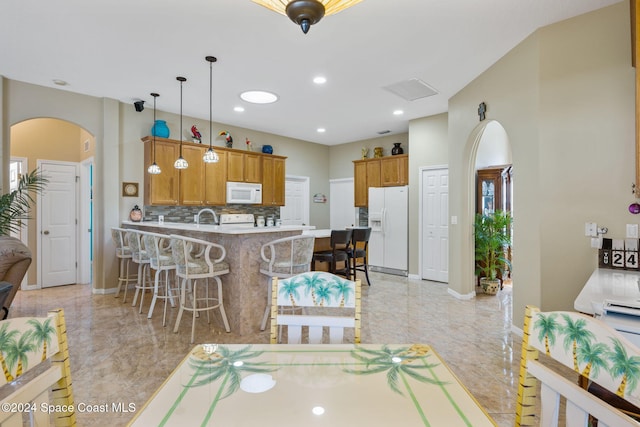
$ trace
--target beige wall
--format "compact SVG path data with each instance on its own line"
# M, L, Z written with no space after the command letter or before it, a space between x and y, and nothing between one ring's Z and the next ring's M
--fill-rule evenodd
M609 237L624 237L625 223L638 223L638 218L628 213L627 206L632 200L630 189L634 176L634 72L630 65L629 5L623 2L613 6L540 29L452 98L449 104L449 120L451 189L450 214L458 216L458 226L450 226L450 290L465 296L473 292L473 241L472 236L473 190L472 161L482 124L478 124L476 109L481 101L488 103L488 120L497 120L506 130L512 149L514 172L514 327L522 328L524 305L534 304L548 310L573 308L573 301L597 264L597 253L584 235L584 223L590 221L609 227Z

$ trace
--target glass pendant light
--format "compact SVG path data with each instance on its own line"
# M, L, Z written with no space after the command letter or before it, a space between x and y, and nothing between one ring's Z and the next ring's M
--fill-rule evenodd
M216 163L219 161L219 157L217 153L213 150L212 145L212 82L212 64L217 61L217 58L213 56L206 56L206 61L210 62L210 106L209 129L209 148L206 152L203 157L203 161L206 163Z
M152 93L150 94L154 99L154 108L153 113L154 127L153 131L152 154L153 162L148 168L148 173L151 174L156 175L161 173L161 170L159 166L156 162L156 156L155 158L156 150L156 137L155 133L156 113L156 98L160 95L157 93Z
M182 104L183 84L187 79L184 77L176 77L177 80L180 81L180 151L179 158L175 161L174 166L177 169L184 169L188 168L188 162L183 158L182 153L182 149L183 145L182 141L183 137L182 132L183 134L182 124L183 126L182 108Z

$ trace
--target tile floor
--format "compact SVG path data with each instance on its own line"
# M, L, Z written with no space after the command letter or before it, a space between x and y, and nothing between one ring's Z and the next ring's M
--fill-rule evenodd
M476 299L463 301L449 296L446 284L415 280L372 272L372 287L363 285L362 343L429 343L440 354L460 379L500 426L514 426L521 338L510 332L512 304L510 288L506 287L495 296L479 294ZM64 307L67 324L74 392L76 403L95 404L120 402L141 407L190 349L190 322L183 320L178 335L172 332L177 309L168 309L168 326L163 328L161 307L157 307L153 319L147 320L145 309L140 315L137 307L131 307L131 291L126 305L112 295L92 295L89 285L72 285L35 291L19 292L12 307L11 317L45 314L49 308ZM197 320L196 342L243 343L265 343L269 341L268 331L250 336L221 332L221 320L217 318L208 326L204 317ZM124 426L132 417L133 413L78 413L78 426ZM146 308L151 298L145 298Z

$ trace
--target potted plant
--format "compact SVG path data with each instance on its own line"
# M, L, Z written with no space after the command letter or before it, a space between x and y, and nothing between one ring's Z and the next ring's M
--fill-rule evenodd
M475 246L476 273L480 278L480 283L485 293L493 294L497 293L501 283L500 279L497 275L502 275L507 267L511 267L510 262L506 255L506 250L511 243L510 238L511 232L512 218L510 213L498 210L492 213L486 214L476 214L474 225Z
M19 232L23 221L30 219L29 213L34 202L33 194L41 193L48 181L36 169L20 178L16 189L0 196L0 281L8 283L12 285L2 305L0 313L0 320L7 317L10 305L31 262L31 250L17 238L10 236L10 232Z

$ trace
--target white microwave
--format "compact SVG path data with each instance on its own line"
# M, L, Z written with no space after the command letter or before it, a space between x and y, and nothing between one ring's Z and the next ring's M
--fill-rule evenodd
M262 184L256 183L234 182L227 182L226 200L227 204L262 204Z

